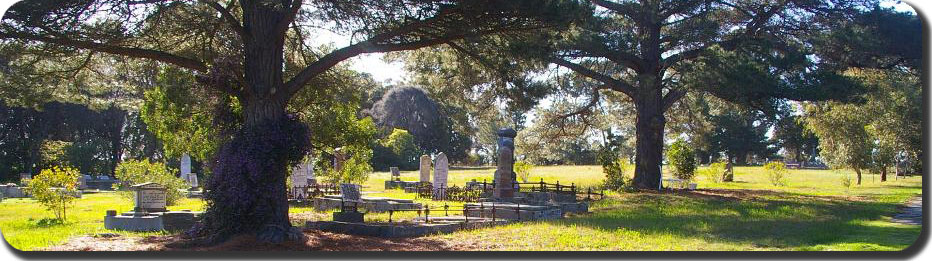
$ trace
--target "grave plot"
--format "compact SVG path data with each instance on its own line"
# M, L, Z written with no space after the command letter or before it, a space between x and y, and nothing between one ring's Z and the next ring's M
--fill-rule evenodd
M200 212L193 212L188 210L176 211L168 211L166 208L167 188L161 184L148 182L131 186L131 190L135 191L134 210L117 215L116 210L108 210L104 219L104 225L106 229L135 231L185 230L194 225L196 216L200 215Z

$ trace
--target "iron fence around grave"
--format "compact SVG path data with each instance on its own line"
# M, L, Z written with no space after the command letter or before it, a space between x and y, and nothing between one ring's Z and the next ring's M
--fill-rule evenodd
M512 206L507 208L499 206L493 203L488 204L482 204L475 206L464 205L458 208L449 206L447 203L440 207L431 208L430 206L425 206L421 208L413 209L394 209L388 211L390 224L394 222L393 219L395 213L410 212L417 212L416 218L424 218L426 223L431 223L430 217L449 217L451 214L456 215L461 214L466 223L470 222L470 218L468 214L470 210L479 211L480 215L486 210L489 210L489 217L471 217L473 221L487 220L490 217L492 222L503 220L504 212L513 212L515 217L521 218L521 210L529 210L526 208L522 209L520 204Z
M340 190L337 184L314 184L313 185L303 186L296 186L288 188L288 199L299 200L303 200L310 199L327 195L335 195L340 194Z
M539 182L517 182L519 192L548 192L564 194L574 194L583 199L590 200L595 200L596 196L600 201L604 196L604 189L600 187L590 187L582 188L573 183L569 185L561 184L558 180L554 183L545 183L542 178ZM474 186L478 186L484 191L493 191L497 183L484 180L481 182L476 182Z
M450 201L477 202L482 196L483 190L473 187L462 187L456 186L435 188L429 183L420 183L415 188L416 197L423 199L443 200Z

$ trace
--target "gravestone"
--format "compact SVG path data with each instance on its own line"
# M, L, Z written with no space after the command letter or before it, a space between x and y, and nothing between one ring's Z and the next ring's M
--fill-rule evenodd
M431 164L431 160L430 156L426 155L422 155L420 158L420 168L419 166L420 177L419 181L423 183L429 183L430 181Z
M492 195L497 198L510 198L514 197L514 191L517 190L517 179L516 174L513 170L514 162L514 139L517 133L514 129L508 128L499 130L498 134L499 138L498 143L499 148L498 165L494 177L496 185Z
M495 172L495 187L493 191L493 197L500 199L514 197L514 189L512 175L514 162L512 149L508 147L504 147L499 149L498 167Z
M305 163L300 163L302 164L298 164L293 168L291 177L292 187L294 192L293 196L302 199L307 197L308 175L308 170L309 165Z
M722 180L725 182L731 182L734 180L734 176L733 167L731 162L730 160L730 158L726 164L726 169L724 174L723 175Z
M433 198L438 199L444 199L446 194L447 180L449 166L447 156L442 152L437 155L437 157L434 169L433 186L434 191Z
M344 151L345 150L341 147L342 148L335 148L333 156L334 156L333 163L333 170L337 172L342 171L344 162L348 159L348 157Z
M89 175L79 175L79 176L77 180L77 189L81 190L88 189L87 182Z
M184 153L181 158L180 162L180 177L185 180L189 187L198 187L198 182L196 174L192 173L191 160L190 156L186 153Z
M135 206L134 211L138 213L157 212L162 212L166 211L167 195L167 187L157 183L149 182L131 186L131 190L135 191L136 195L135 200Z
M341 208L339 212L333 212L333 221L345 222L360 223L364 222L364 213L357 211L358 204L362 203L361 194L359 190L359 186L355 184L341 184ZM346 211L350 206L353 211Z
M32 175L29 173L20 173L20 184L22 184L24 185L28 183L28 181L32 179Z
M353 202L357 202L361 200L361 194L359 190L359 186L355 184L347 184L343 183L345 184L341 184L341 198L345 201Z
M400 181L400 171L398 167L390 167L391 176L391 180L398 181Z

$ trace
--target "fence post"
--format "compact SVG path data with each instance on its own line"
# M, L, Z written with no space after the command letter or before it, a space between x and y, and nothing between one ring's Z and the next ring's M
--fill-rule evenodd
M586 196L587 201L591 201L591 196L592 190L591 192L591 187L587 189L587 198Z
M495 208L495 204L493 203L491 212L492 216L492 219L493 223L494 223L496 219L495 214L496 210Z
M449 216L448 211L449 206L445 203L444 206L445 216Z
M465 205L464 203L463 207L464 223L468 223L468 205Z
M425 221L426 223L430 223L429 217L429 213L430 211L429 206L425 206Z
M393 210L390 209L389 212L389 223L391 224L392 222Z
M571 183L571 190L575 197L576 191L575 183Z
M546 192L545 184L542 178L540 180L540 187L539 191L542 192Z
M561 186L559 183L559 179L557 182L556 180L556 190L557 192L561 192L562 191Z

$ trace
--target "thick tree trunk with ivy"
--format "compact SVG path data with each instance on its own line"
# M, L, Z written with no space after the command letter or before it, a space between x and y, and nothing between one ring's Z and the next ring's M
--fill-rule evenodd
M636 95L636 150L634 184L637 188L646 189L658 189L660 185L662 157L663 153L663 138L665 123L664 110L662 104L662 95L660 85L651 80L654 78L650 76L643 76L641 80L642 82Z
M208 182L206 197L209 203L205 216L206 231L213 241L220 241L231 235L245 233L255 233L258 239L265 242L278 242L303 238L300 230L292 227L288 217L286 178L289 164L298 161L306 153L309 146L308 131L304 124L286 115L285 107L289 97L283 91L284 82L282 78L284 34L283 19L288 19L287 9L271 7L249 1L243 1L244 12L243 16L244 48L244 76L245 84L242 95L244 124L231 140L220 149L213 173Z

